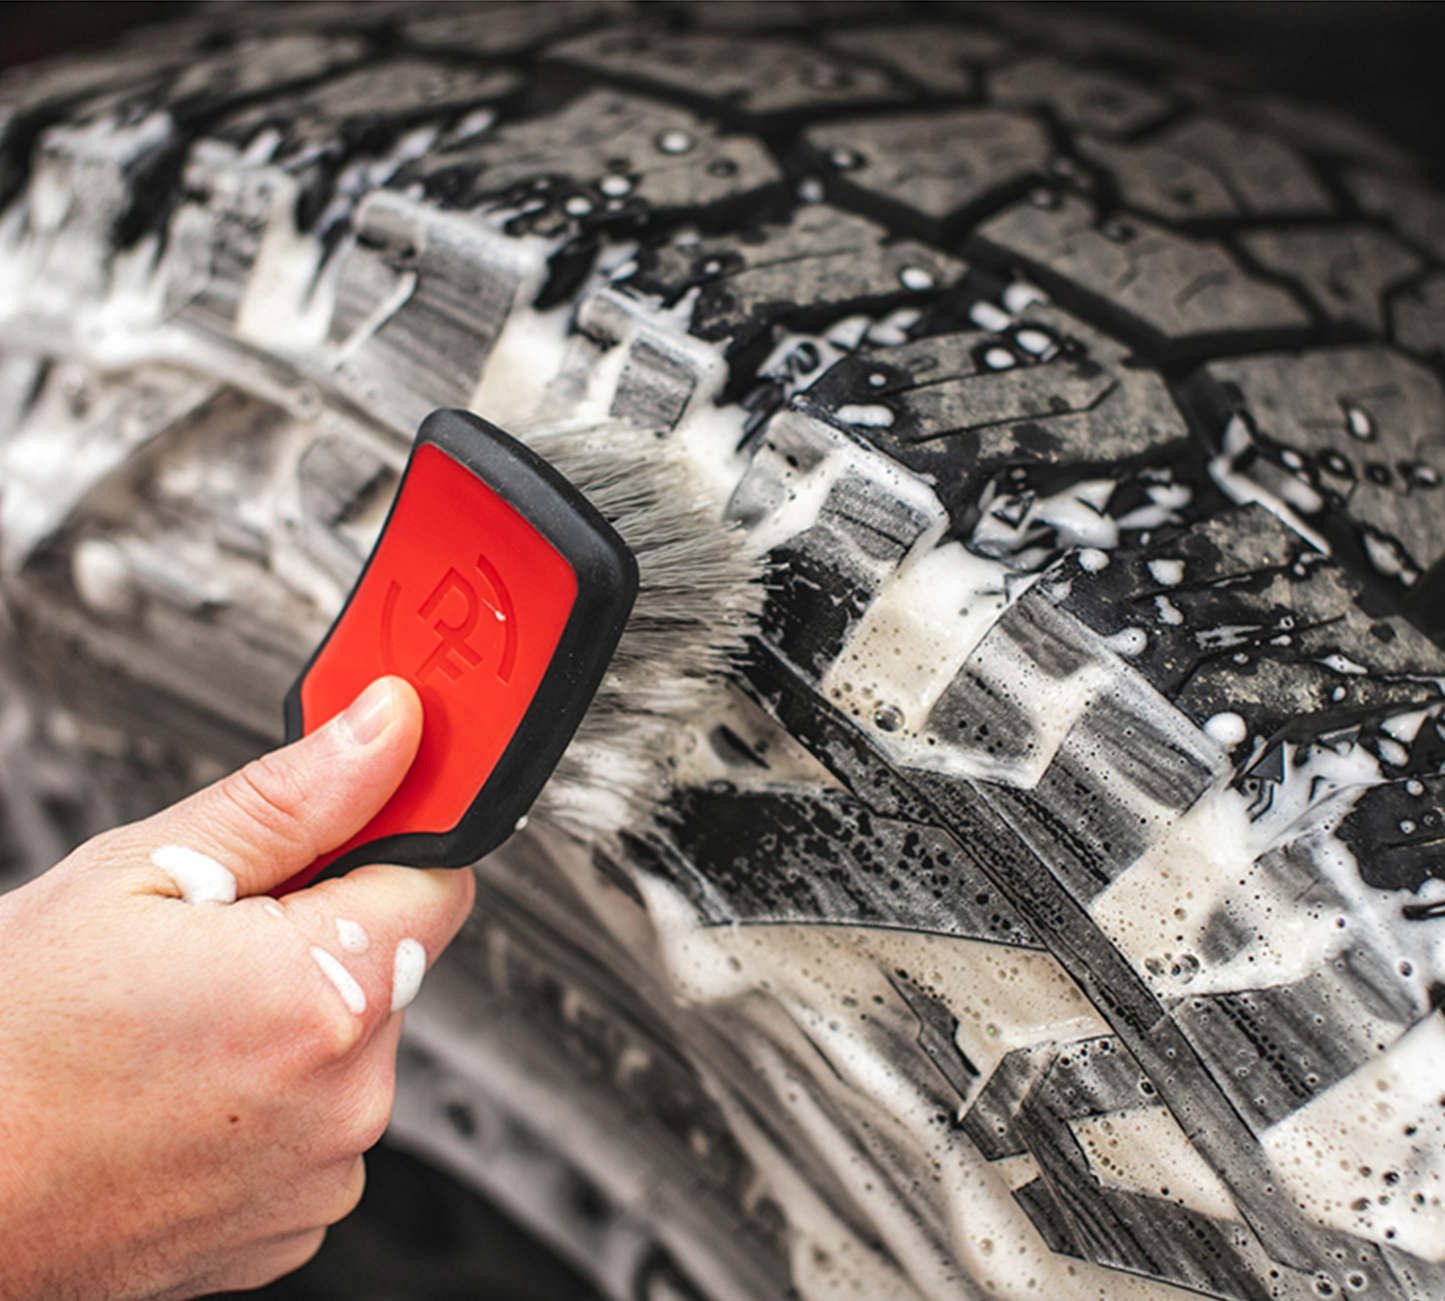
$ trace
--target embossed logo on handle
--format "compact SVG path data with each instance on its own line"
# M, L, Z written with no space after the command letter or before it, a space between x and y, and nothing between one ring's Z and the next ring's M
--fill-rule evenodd
M414 670L408 673L397 656L394 641L396 610L404 591L398 581L391 579L383 603L380 636L381 661L388 672L400 673L423 682L437 670L453 681L484 662L484 653L469 641L486 609L501 627L503 645L495 667L496 678L507 684L511 679L516 657L517 633L513 601L500 572L482 555L477 556L476 572L487 588L485 592L453 566L449 566L416 611L418 618L429 626L439 641Z

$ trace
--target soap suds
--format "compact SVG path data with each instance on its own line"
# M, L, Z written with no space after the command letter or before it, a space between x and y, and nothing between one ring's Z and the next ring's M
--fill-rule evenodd
M235 876L217 861L204 854L180 845L166 845L154 850L150 862L167 874L180 892L181 900L194 905L209 902L234 903L237 897L237 884Z
M422 943L412 938L403 938L397 945L394 960L391 1011L396 1012L408 1006L415 998L420 988L426 969L426 953Z
M1066 1123L1102 1187L1153 1197L1167 1187L1169 1200L1221 1221L1238 1220L1241 1216L1226 1185L1185 1135L1175 1117L1166 1107L1141 1107L1070 1118Z
M1231 711L1225 711L1213 715L1204 722L1203 729L1208 736L1227 747L1235 747L1248 738L1248 729L1246 721L1238 714Z
M1303 1212L1330 1228L1396 1247L1432 1262L1445 1261L1445 1123L1441 1120L1440 1081L1445 1070L1445 1023L1431 1015L1412 1027L1385 1051L1262 1133L1260 1142Z
M366 996L360 985L340 961L320 947L312 946L310 952L317 965L339 993L348 1009L354 1014L360 1015L365 1012L367 1004Z
M337 918L335 924L340 945L347 952L353 954L362 954L368 950L370 943L368 935L360 924L344 918Z

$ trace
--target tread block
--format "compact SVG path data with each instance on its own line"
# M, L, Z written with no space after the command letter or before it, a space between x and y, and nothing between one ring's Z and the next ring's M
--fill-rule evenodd
M974 768L1004 783L1031 788L1043 777L1068 732L1089 704L1089 693L1100 657L1099 649L1072 619L1061 618L1049 602L1026 593L998 619L939 697L924 725L924 736L941 746L968 754ZM1039 680L1050 682L1048 708L1040 709L1035 698Z
M444 206L470 208L482 204L512 212L513 229L555 235L572 227L667 210L703 208L752 193L781 181L781 173L759 140L725 132L686 109L617 90L600 88L587 91L548 117L506 123L473 138L440 147L404 174L403 180L419 179Z
M1181 123L1142 144L1121 144L1084 138L1080 142L1081 153L1110 171L1126 204L1167 221L1289 215L1320 216L1333 210L1329 195L1300 156L1278 140L1213 119L1196 117Z
M1171 1010L1182 1030L1256 1134L1261 1133L1376 1056L1378 1043L1393 1043L1421 1010L1402 1002L1389 977L1373 972L1363 953L1347 952L1301 982L1253 990L1191 997L1172 1002Z
M693 393L697 380L693 367L670 350L659 347L645 338L632 343L610 409L611 415L628 419L638 425L660 431L670 430L676 425Z
M947 832L877 816L848 794L823 791L740 792L724 786L680 791L673 810L672 839L711 886L731 914L714 921L881 926L1035 949L1041 946L1011 906L980 875Z
M828 33L824 40L829 47L873 60L880 60L911 81L935 94L974 96L980 84L979 69L1006 57L1013 47L1009 41L996 33L952 24L920 22L901 30L893 24L859 26Z
M1141 635L1129 663L1200 727L1219 716L1238 716L1247 736L1267 740L1286 730L1295 740L1416 707L1440 694L1430 679L1445 669L1440 650L1401 619L1370 617L1357 605L1357 586L1263 507L1249 506L1182 531L1166 531L1138 549L1115 553L1103 569L1084 570L1077 555L1061 560L1048 582L1063 591L1060 605L1108 642L1132 630ZM1243 737L1236 737L1235 754L1249 755Z
M722 364L717 347L680 335L666 314L654 312L652 304L608 287L587 294L576 306L576 328L604 349L623 346L626 355L608 413L655 433L668 432L679 423L695 394L712 390Z
M1381 346L1320 348L1296 354L1270 354L1210 362L1187 389L1218 437L1232 416L1243 416L1250 430L1249 444L1235 459L1235 467L1302 514L1348 557L1372 568L1380 578L1408 587L1445 552L1445 387L1426 367Z
M562 42L550 49L548 57L700 99L726 113L765 115L804 110L816 111L837 105L856 107L860 101L891 102L910 98L908 91L875 68L826 51L813 43L779 35L746 40L720 32L636 32L599 32Z
M1052 57L1039 56L990 73L988 86L993 100L1006 107L1049 108L1062 124L1072 129L1105 136L1123 136L1142 130L1166 115L1174 108L1171 98L1126 77L1084 67Z
M942 694L925 727L954 760L988 778L979 788L1078 901L1085 904L1137 859L1164 829L1226 774L1211 743L1191 728L1164 700L1124 671L1107 647L1035 587L1009 606Z
M1228 336L1264 337L1274 332L1301 336L1310 324L1308 316L1286 291L1248 276L1220 244L1175 232L1142 218L1100 220L1091 203L1074 196L1058 197L1044 192L982 223L975 237L982 252L1022 260L1039 282L1065 300L1070 291L1087 295L1097 308L1114 309L1157 344L1205 346Z
M1132 363L1125 348L1057 307L1035 302L1005 330L932 335L895 347L863 350L840 360L807 390L804 402L917 472L932 476L958 530L970 529L986 480L1008 467L1038 467L1046 480L1082 475L1085 466L1106 466L1179 456L1189 432L1159 375ZM849 414L864 416L869 423L850 424Z
M826 424L787 409L769 425L729 503L726 517L752 529L765 529L773 565L760 631L798 666L816 677L835 659L850 630L883 583L910 550L936 542L947 522L928 485L910 476L871 449L857 445Z
M982 207L999 196L1022 192L1030 183L1044 179L1053 148L1044 127L1027 116L991 108L962 109L831 121L809 127L803 137L829 175L828 187L864 208L903 209L905 219L936 240L960 213Z
M1240 244L1260 265L1300 282L1322 313L1331 319L1382 334L1385 327L1384 295L1423 267L1420 260L1385 233L1368 227L1348 227L1325 230L1310 228L1262 230L1240 235Z
M818 674L832 658L888 573L924 533L935 525L935 517L889 495L878 482L850 469L842 472L831 485L815 521L771 553L776 569L763 619L763 630L799 664Z
M707 340L731 339L734 349L753 341L774 322L802 320L820 322L843 315L848 309L914 299L957 280L966 270L962 262L911 240L894 240L884 227L821 203L800 208L786 225L769 225L753 236L694 240L689 235L641 253L638 272L626 285L635 292L658 295L670 305L692 289L699 291L691 322L691 332Z
M1173 1201L1166 1188L1157 1195L1108 1186L1098 1177L1069 1122L1101 1115L1115 1116L1159 1104L1156 1091L1131 1053L1115 1038L1106 1036L1057 1047L1051 1045L1015 1050L998 1065L959 1125L989 1161L1027 1153L1039 1164L1040 1176L1014 1190L1014 1197L1053 1250L1189 1287L1210 1296L1263 1301L1268 1294L1255 1280L1253 1255L1259 1250L1238 1220L1221 1221Z
M409 435L429 411L439 407L466 407L479 381L482 367L516 302L544 274L543 252L534 245L520 244L463 217L439 213L390 191L375 191L357 209L357 239L340 268L332 341L339 352L334 379L394 427Z
M195 147L183 174L189 198L171 217L162 272L166 314L220 334L236 328L269 229L291 224L299 193L297 180L278 167L237 168L232 151L203 140Z

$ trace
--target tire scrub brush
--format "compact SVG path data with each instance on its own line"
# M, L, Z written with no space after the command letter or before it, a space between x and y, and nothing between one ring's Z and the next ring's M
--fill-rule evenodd
M601 683L638 591L638 565L626 543L588 500L540 456L494 426L464 411L438 411L423 421L385 526L340 615L284 701L287 740L297 740L338 713L367 683L386 673L411 681L423 703L426 724L415 761L394 795L360 832L281 887L282 893L365 863L382 861L420 867L462 867L491 851L510 835L550 776Z

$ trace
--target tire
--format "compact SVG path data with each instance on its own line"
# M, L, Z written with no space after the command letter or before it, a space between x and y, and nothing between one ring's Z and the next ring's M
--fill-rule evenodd
M513 1211L613 1297L774 1297L1445 1298L1445 696L1445 207L1397 152L1352 123L1200 82L1191 53L1059 10L578 3L537 6L310 6L210 13L102 56L23 68L0 83L0 567L16 717L73 759L69 830L151 809L278 738L281 696L360 568L420 416L463 405L526 432L593 493L641 554L645 598L600 701L528 828L478 867L479 910L407 1019L394 1133ZM23 784L9 806L45 807Z

